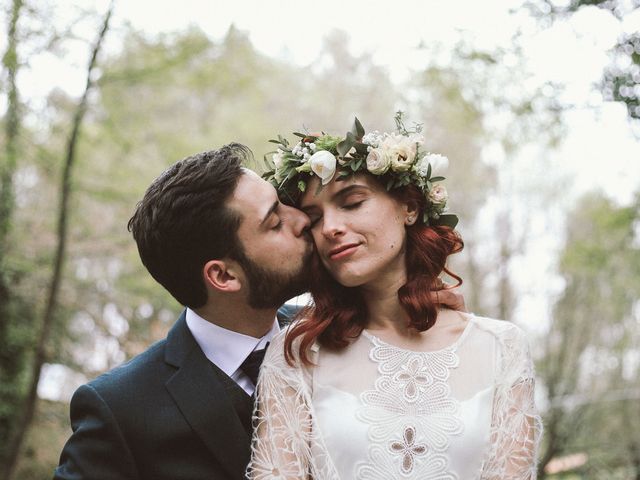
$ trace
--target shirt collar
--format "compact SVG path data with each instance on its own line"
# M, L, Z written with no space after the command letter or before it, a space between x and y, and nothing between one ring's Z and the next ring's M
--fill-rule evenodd
M269 332L261 338L256 338L223 328L204 319L192 310L187 307L186 312L186 324L206 357L226 374L232 376L251 352L265 348L266 344L281 330L276 317Z

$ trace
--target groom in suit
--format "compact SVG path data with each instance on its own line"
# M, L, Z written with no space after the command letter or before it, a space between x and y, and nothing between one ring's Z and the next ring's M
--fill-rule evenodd
M72 434L62 452L54 479L146 479L150 480L205 479L242 479L250 456L251 417L257 370L266 345L279 328L275 313L286 300L305 291L305 267L312 253L312 244L306 232L310 220L303 213L279 202L274 187L240 165L251 155L248 149L238 143L189 157L172 166L151 184L129 223L142 260L151 275L186 308L166 338L135 358L78 389L71 400Z
M314 249L306 231L310 222L304 213L279 201L274 187L241 165L252 153L240 144L232 144L193 156L176 163L152 183L129 222L141 259L152 276L186 307L167 336L134 359L77 389L71 401L71 423L73 432L63 450L54 480L104 479L175 480L242 480L250 457L251 419L257 372L269 340L281 329L276 317L279 305L306 290L306 271ZM440 300L454 306L463 306L461 294L440 291Z

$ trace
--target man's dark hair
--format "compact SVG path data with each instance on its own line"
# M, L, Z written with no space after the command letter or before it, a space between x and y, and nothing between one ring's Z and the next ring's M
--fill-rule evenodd
M153 277L162 285L183 305L193 308L203 307L207 300L207 294L202 277L202 269L207 261L229 257L234 258L242 249L236 234L241 220L241 213L230 210L226 205L233 193L243 172L241 164L251 158L252 152L244 145L233 143L219 149L200 153L186 158L173 165L156 179L147 190L128 223L128 228L133 234L142 262Z

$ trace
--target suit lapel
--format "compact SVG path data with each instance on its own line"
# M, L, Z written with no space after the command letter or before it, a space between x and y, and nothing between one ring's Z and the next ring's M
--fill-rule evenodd
M184 311L167 338L166 361L179 368L166 384L166 388L172 396L185 419L227 471L234 478L244 478L244 472L250 458L250 438L239 419L223 385L214 371L214 367L204 355L186 326Z

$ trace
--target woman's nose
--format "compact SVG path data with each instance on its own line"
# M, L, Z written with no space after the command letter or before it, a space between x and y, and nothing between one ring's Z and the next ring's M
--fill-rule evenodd
M336 215L331 212L324 212L322 220L322 233L326 238L330 239L338 237L344 233L344 227L339 215Z

